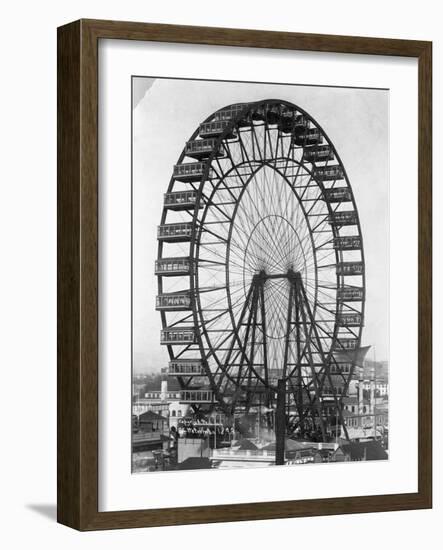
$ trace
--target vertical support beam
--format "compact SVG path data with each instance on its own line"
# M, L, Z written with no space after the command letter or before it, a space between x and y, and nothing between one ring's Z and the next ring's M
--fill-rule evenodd
M283 379L279 379L277 389L277 401L275 425L276 441L276 454L275 465L283 465L285 462L285 443L286 421L285 417L286 399L286 381Z
M266 322L266 313L263 283L260 286L261 313L262 330L263 338L263 355L264 371L264 375L265 383L268 384L268 368L267 345Z
M252 303L249 311L248 320L246 324L246 329L243 342L244 346L241 354L237 379L237 383L239 386L244 378L242 374L244 364L247 359L246 355L247 355L246 351L250 332L251 328L251 320L254 319L256 306L255 307L257 291L254 283L251 287L252 293ZM245 309L248 304L249 299L245 305ZM255 333L253 324L253 337ZM240 324L238 327L238 332L240 329ZM251 372L249 368L248 370L249 374ZM249 365L252 364L250 360ZM250 293L248 293L249 298Z
M319 410L319 419L323 442L326 441L326 431L324 423L324 419L322 413L321 388L319 387L318 378L312 354L311 343L311 332L314 332L314 336L318 336L315 330L315 321L312 315L307 298L304 292L303 284L299 276L296 280L296 297L299 301L300 310L305 334L307 355L311 370L312 379ZM315 411L312 407L311 412L314 425L315 423ZM317 346L321 351L321 342L317 337ZM309 323L307 318L309 314Z
M346 439L349 441L349 437L345 421L344 420L342 410L341 403L337 397L335 386L332 379L330 372L329 359L326 358L323 351L319 337L318 331L312 313L310 309L309 302L302 282L300 280L300 292L302 293L306 306L308 314L311 320L313 331L314 329L314 335L319 343L319 350L321 350L321 356L325 366L326 375L329 383L333 392L335 408L336 408L336 416L338 415L340 421L340 425L343 430ZM323 407L320 407L320 415L322 418ZM323 384L321 381L321 387Z
M232 354L234 350L235 344L237 342L240 348L242 353L242 357L244 356L245 350L242 345L242 342L239 336L239 332L241 328L244 318L248 310L248 308L254 289L254 285L251 285L240 316L238 323L236 327L234 327L234 332L233 336L227 356L225 360L226 365L227 363L228 365Z
M296 355L297 353L296 362L296 380L297 386L296 391L297 399L296 403L299 419L299 423L300 429L304 432L302 425L304 415L303 392L303 379L301 361L302 360L301 347L300 314L299 303L297 298L297 294L295 294L295 314L296 336Z
M287 372L287 368L288 360L290 345L290 338L292 318L292 313L294 293L294 285L291 281L288 302L287 318L286 337L284 354L284 358L282 374L282 378L286 380Z

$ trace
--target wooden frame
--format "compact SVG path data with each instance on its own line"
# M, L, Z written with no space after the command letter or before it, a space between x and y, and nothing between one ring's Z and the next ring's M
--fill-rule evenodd
M428 508L432 507L432 374L431 370L432 292L432 226L431 217L432 195L431 183L432 155L432 46L431 42L276 32L90 20L80 20L58 28L58 522L80 530L123 528L293 517ZM98 109L98 41L103 38L235 46L412 57L418 58L419 112L418 128L419 140L418 182L419 186L419 289L418 470L418 493L193 507L110 512L98 512L98 340L97 223L98 195L97 189L98 139L97 115Z

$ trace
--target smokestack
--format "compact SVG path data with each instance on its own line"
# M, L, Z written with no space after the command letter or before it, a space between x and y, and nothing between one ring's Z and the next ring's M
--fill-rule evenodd
M166 401L167 397L168 385L167 380L163 380L162 382L161 380L161 394L160 396L162 401Z
M358 386L358 410L359 414L363 414L364 401L363 394L363 386L364 386L362 377L360 378Z
M374 378L371 378L370 383L370 414L374 414L375 406L375 383Z

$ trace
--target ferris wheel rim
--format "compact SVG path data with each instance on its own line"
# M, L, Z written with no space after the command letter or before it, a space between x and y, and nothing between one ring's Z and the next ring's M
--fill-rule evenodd
M346 187L351 191L352 199L351 203L355 212L357 213L358 229L358 234L362 239L362 235L355 198L344 166L333 144L326 133L312 116L298 106L283 100L263 100L246 104L244 110L234 118L219 137L217 142L220 146L229 133L243 116L254 108L271 104L285 105L304 115L320 129L323 136L333 151L338 164L343 171ZM198 267L192 260L191 264L190 283L190 291L193 298L198 295L199 284L195 285L195 276L198 283ZM198 189L198 200L202 200L202 191L207 177L207 173L215 157L216 145L207 162L206 172L202 177ZM198 208L196 204L193 220L193 232L196 232L197 223ZM192 241L190 247L190 252L189 257L193 260L197 258L194 252L196 242ZM202 310L194 306L193 310L195 326L199 326L202 320L196 319L197 312ZM198 136L199 130L198 127L189 139L194 139ZM186 156L184 149L177 162L181 162ZM158 257L162 258L163 247L160 243ZM318 187L323 191L323 187L322 182L314 180ZM162 218L162 222L166 221L167 213L164 208ZM168 188L168 192L173 189L173 183L172 177ZM364 264L364 249L362 242L361 251L361 256ZM365 275L363 271L362 279L362 287L365 288ZM338 265L338 256L342 257L342 251L336 253L336 262ZM364 298L362 301L362 317L364 313ZM162 312L162 324L165 326L164 314ZM334 339L336 337L337 327L334 327ZM214 115L214 113L205 120L210 121ZM205 347L199 342L201 351ZM337 276L337 288L339 288L338 275ZM331 205L326 201L329 210ZM159 283L159 291L161 291L161 283ZM359 340L361 336L361 328L360 326ZM304 165L304 170L310 170ZM172 349L169 349L172 358ZM263 167L257 168L257 172Z

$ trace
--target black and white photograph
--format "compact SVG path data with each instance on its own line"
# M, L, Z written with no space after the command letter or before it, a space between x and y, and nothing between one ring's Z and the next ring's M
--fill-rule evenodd
M327 462L389 461L389 89L377 89L164 78L132 76L132 411L132 473L204 469L254 468L277 465L318 468Z
M120 550L126 547L188 550L271 549L283 545L341 550L351 543L358 550L417 550L442 536L443 401L435 389L443 386L443 370L437 362L443 353L442 285L432 283L443 279L443 169L434 152L443 149L441 117L443 38L437 2L352 4L347 0L304 2L276 0L270 4L233 0L211 5L200 0L156 2L117 1L22 2L4 4L2 114L3 146L2 171L2 390L2 548L16 550L44 545L45 550Z

